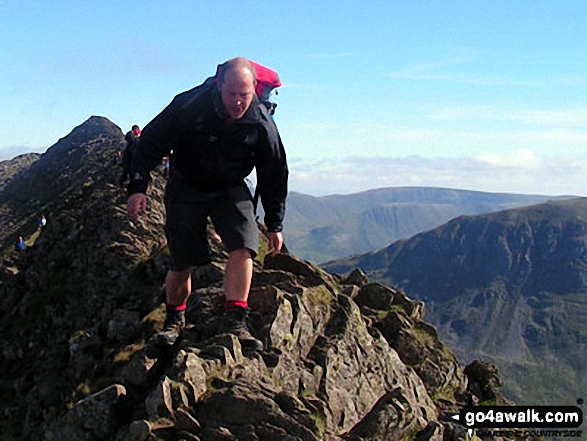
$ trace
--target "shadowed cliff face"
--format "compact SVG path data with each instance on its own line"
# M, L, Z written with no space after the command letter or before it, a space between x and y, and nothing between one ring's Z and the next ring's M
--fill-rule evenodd
M400 287L416 298L424 300L428 307L428 319L438 327L441 337L464 361L482 357L494 360L501 368L508 395L518 402L549 404L556 402L576 402L578 390L585 390L587 355L587 296L587 199L582 198L566 201L560 201L480 216L469 216L458 218L441 227L397 243L381 251L325 265L328 270L344 272L358 265L378 281Z
M0 252L10 248L18 235L29 236L36 230L39 216L50 213L76 195L86 186L90 186L96 174L108 175L114 171L112 166L115 160L116 150L125 145L121 130L107 119L93 116L51 147L43 155L25 155L9 161L3 161L0 177ZM21 233L14 237L15 232Z
M474 389L480 400L504 401L494 387L499 383L490 367L482 365L468 384L459 362L438 339L435 329L423 321L424 305L387 286L371 282L358 270L345 279L334 277L307 262L286 254L264 258L267 244L263 236L251 289L252 331L268 348L260 353L246 353L232 335L219 333L219 314L223 307L222 278L227 255L211 238L214 264L194 270L194 292L187 307L188 329L181 343L155 361L145 356L145 342L163 325L163 307L160 303L166 269L167 250L163 231L163 178L159 169L154 171L147 216L135 225L126 220L124 192L116 185L120 170L113 160L122 142L122 132L106 119L92 117L11 181L10 187L36 197L27 217L42 208L49 221L32 248L7 256L0 281L0 328L2 357L0 361L0 431L6 439L90 440L189 439L214 440L398 440L417 436L422 439L464 439L464 431L449 420L448 413L460 410ZM12 209L5 237L19 233L22 225L15 219L19 197L3 193L0 197Z
M11 160L0 161L0 191L3 190L6 185L11 182L12 178L20 172L21 170L26 169L40 157L40 154L34 153L30 153L28 154L24 154L16 157Z

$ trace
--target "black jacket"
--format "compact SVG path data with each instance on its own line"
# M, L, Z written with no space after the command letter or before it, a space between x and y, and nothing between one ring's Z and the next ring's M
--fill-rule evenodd
M255 166L257 171L257 187L265 213L265 224L269 231L281 231L287 192L288 169L285 152L276 126L256 97L243 117L227 126L222 114L223 108L218 90L213 79L208 79L204 84L176 96L171 103L144 128L133 158L131 181L128 188L130 194L140 192L145 193L150 179L150 173L173 149L172 174L177 174L201 191L215 191L241 184Z
M121 164L123 171L121 178L121 184L130 177L133 160L134 153L136 148L139 141L139 137L138 139L131 130L124 136L127 144L122 154Z

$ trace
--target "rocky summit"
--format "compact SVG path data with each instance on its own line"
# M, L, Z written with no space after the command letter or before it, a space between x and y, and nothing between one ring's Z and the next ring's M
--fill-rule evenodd
M163 229L163 190L165 183L161 168L154 170L147 215L135 224L126 219L125 193L118 185L117 151L124 146L122 131L105 118L92 117L4 183L0 199L4 211L2 244L5 251L0 282L0 328L2 357L0 361L0 432L3 440L99 441L180 440L456 440L465 439L466 430L449 417L471 402L506 403L498 390L499 380L493 366L477 362L465 369L439 339L434 328L424 321L424 304L395 289L370 281L359 269L344 277L334 276L308 262L286 253L272 257L266 255L267 243L263 235L250 296L252 333L265 344L265 351L248 353L233 335L220 333L219 316L223 306L222 279L227 255L209 232L214 263L193 270L194 285L187 312L188 328L178 345L154 359L147 357L146 343L161 328L164 316L162 300L167 252ZM30 245L22 252L11 251L12 239L20 235L26 237ZM41 212L47 219L47 227L35 231L34 221Z

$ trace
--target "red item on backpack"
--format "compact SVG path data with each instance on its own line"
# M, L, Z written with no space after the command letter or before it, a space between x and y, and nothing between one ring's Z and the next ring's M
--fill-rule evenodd
M250 60L249 60L255 69L257 76L257 83L255 89L257 95L262 102L267 100L271 91L276 88L280 87L282 84L277 73L271 69Z

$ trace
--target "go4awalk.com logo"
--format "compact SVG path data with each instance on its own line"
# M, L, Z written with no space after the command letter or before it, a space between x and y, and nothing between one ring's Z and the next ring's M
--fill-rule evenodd
M470 436L476 428L479 435L507 436L511 435L525 437L533 436L582 437L582 430L579 430L583 422L583 414L582 409L576 406L467 406L457 415L452 417L468 429Z

